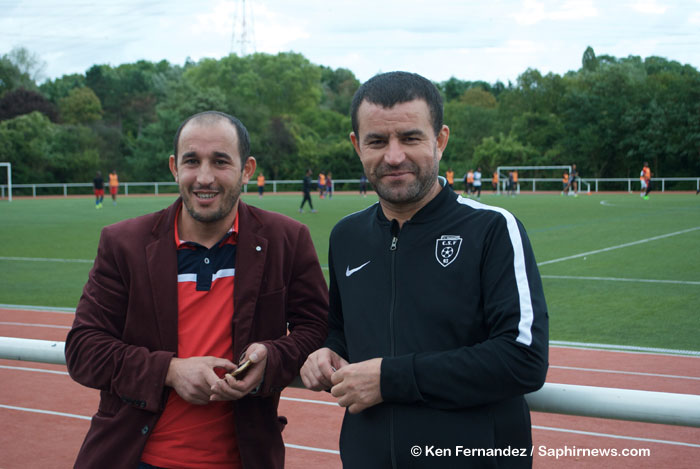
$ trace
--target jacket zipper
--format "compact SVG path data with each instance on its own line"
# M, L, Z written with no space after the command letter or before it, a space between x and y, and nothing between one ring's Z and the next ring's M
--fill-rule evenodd
M395 267L396 253L400 228L397 220L392 220L391 225L391 231L392 239L390 247L391 259L391 285L392 285L390 309L389 314L390 352L391 357L395 356L394 314L396 299L396 271ZM395 448L394 421L394 406L390 406L390 421L389 425L390 449L392 468L397 469L397 464Z

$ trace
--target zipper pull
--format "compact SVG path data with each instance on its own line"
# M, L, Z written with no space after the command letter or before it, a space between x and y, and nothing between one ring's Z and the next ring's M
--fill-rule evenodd
M395 251L397 248L398 239L398 235L400 230L398 222L395 218L391 223L391 229L392 239L390 249L391 251Z

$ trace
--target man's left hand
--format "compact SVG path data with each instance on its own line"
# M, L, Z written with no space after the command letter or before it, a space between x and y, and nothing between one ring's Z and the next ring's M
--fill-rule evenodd
M331 394L338 399L339 405L347 408L349 412L354 414L380 403L383 402L380 383L381 366L382 358L373 359L345 366L332 374L331 379L333 386L331 389Z
M211 389L212 393L210 400L215 401L237 400L247 395L252 391L259 387L263 380L267 359L267 349L263 344L253 343L248 347L242 360L241 364L248 360L251 361L250 367L241 375L235 377L228 373L214 384Z

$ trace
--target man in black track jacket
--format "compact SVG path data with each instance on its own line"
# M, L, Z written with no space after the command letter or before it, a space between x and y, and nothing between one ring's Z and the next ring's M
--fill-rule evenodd
M442 99L434 85L421 76L400 71L375 76L359 88L352 102L352 142L379 197L379 203L342 219L331 233L329 257L330 277L329 336L324 347L310 355L300 373L306 386L315 390L329 389L346 411L340 438L341 457L345 468L532 467L530 412L523 395L541 388L546 376L548 349L548 317L540 278L529 240L521 223L509 212L458 196L438 178L439 161L449 139L449 128L442 123Z

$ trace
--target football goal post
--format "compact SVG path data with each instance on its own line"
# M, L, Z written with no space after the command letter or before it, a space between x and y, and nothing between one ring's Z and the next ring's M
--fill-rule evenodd
M537 182L544 182L550 185L553 183L561 183L563 172L571 174L572 168L570 165L553 165L549 166L499 166L497 169L498 180L497 193L508 192L520 193L520 185L522 181L527 181L532 182L533 193ZM513 181L513 187L509 187L510 183L509 176L513 171L517 172L517 180ZM581 191L581 186L588 183L577 176L577 191ZM528 177L527 173L534 173L534 175L545 173L551 175L551 177Z
M0 167L6 167L7 173L7 185L8 197L8 201L12 202L12 190L11 167L11 163L5 162L0 162ZM4 195L5 187L3 184L2 187L1 196L0 198L4 198L5 194Z

